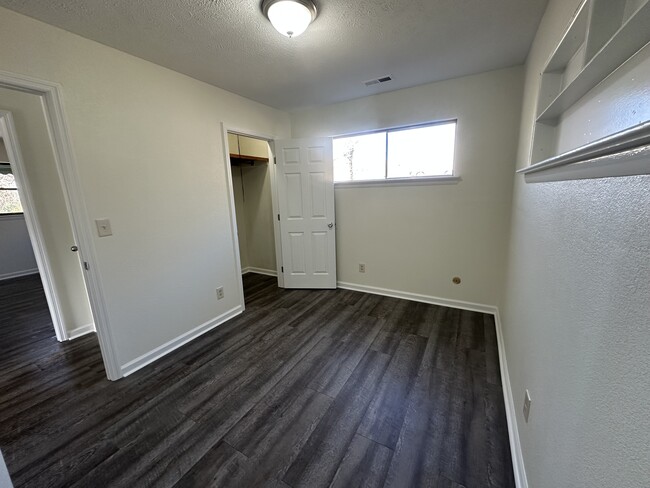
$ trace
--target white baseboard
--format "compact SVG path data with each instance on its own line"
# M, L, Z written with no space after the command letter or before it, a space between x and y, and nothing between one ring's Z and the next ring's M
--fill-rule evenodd
M517 488L528 488L528 484L523 457L518 429L516 411L507 364L502 330L502 326L498 309L497 309L494 315L499 353L500 368L508 428L512 460L514 476Z
M24 270L19 271L1 274L0 275L0 281L9 279L16 278L29 275L38 274L39 272L38 268L34 268L30 269Z
M243 312L242 304L237 306L217 317L212 319L158 347L147 353L121 366L122 376L127 376L135 372L178 348L211 330Z
M94 323L91 323L86 325L76 328L72 330L68 331L68 340L72 340L82 336L96 331Z
M499 355L500 368L508 428L514 476L517 488L528 488L523 458L517 424L516 410L508 370L499 311L496 306L475 303L449 299L364 285L342 282L336 282L339 288L426 303L460 309L481 312L494 315Z
M253 267L247 267L242 269L242 275L249 273L253 273L277 277L277 271L268 269Z
M426 303L448 307L492 314L496 314L497 310L495 306L442 298L414 293L382 288L338 281L336 286L339 288L397 298Z

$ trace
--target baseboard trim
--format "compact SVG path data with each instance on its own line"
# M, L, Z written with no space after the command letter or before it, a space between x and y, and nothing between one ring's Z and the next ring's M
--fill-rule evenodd
M121 366L121 371L123 378L150 364L180 347L220 325L232 318L242 313L244 309L242 305L237 306L220 315L156 348Z
M454 308L493 314L497 314L497 308L494 306L437 297L396 290L338 281L337 286L338 288L397 298L420 302Z
M249 273L253 273L265 275L270 276L277 277L277 271L273 270L255 267L247 267L242 269L242 275Z
M505 347L502 330L502 326L498 309L494 313L499 355L500 369L502 381L502 386L504 398L508 428L512 460L514 476L517 488L528 488L528 484L523 457L518 429L516 411L508 369L505 351Z
M0 274L0 281L25 276L36 274L40 273L39 272L38 268L33 268L31 269L13 272L2 274Z
M96 332L96 329L94 323L91 323L86 325L76 328L72 330L68 331L68 340L72 340L87 334L91 333Z

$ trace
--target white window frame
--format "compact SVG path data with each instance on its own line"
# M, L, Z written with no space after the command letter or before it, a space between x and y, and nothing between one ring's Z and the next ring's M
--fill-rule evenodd
M375 179L371 180L335 181L334 184L335 188L377 187L394 186L418 186L440 184L456 184L461 181L461 177L456 173L457 137L458 119L447 119L409 125L392 127L373 130L336 135L333 139L345 138L363 135L367 135L379 133L386 133L385 164L388 165L388 133L434 126L439 125L444 125L452 123L456 124L456 136L454 140L454 159L452 167L452 175L421 176L409 177ZM387 167L386 174L388 174Z

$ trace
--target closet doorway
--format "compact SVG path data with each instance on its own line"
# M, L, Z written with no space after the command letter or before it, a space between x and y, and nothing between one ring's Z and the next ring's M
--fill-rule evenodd
M279 251L276 238L277 212L276 207L274 159L271 139L240 131L226 130L232 193L234 203L239 257L242 275L250 272L278 277L278 285L282 286L282 273L278 273Z

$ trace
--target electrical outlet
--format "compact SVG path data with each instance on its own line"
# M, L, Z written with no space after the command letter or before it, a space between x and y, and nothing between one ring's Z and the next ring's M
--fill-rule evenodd
M216 291L217 299L220 300L224 298L224 291L223 287L220 287L216 289Z
M361 273L365 273L366 269L366 265L363 263L359 263L359 272Z
M526 423L528 423L529 416L531 404L531 400L530 393L527 389L525 392L525 396L523 408L523 413Z

